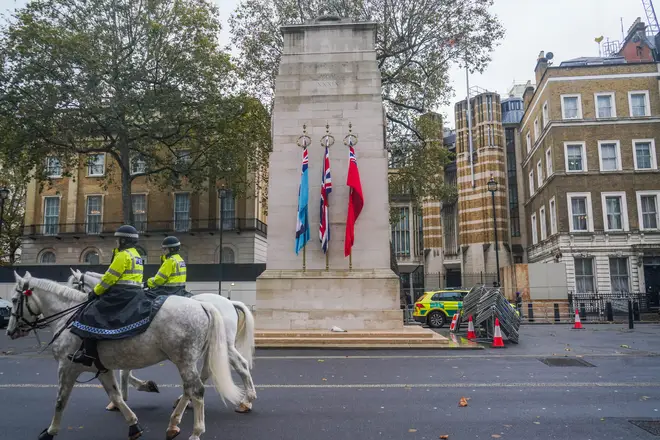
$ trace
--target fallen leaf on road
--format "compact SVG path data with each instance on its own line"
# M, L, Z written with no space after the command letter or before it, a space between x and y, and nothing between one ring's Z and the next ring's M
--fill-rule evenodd
M327 378L322 378L322 381L327 381Z
M623 344L619 347L624 348L631 348L627 345Z
M502 425L507 428L511 428L513 426L511 425Z
M539 425L540 425L540 422L536 421L535 421L532 423Z
M324 360L322 359L318 359L317 362L324 362Z
M461 397L459 401L459 407L467 407L468 405L467 399L465 397Z
M440 439L444 440L449 439L449 435L445 435L447 434L444 435L440 435L439 438Z
M642 401L646 401L647 400L651 398L648 396L641 396L640 400Z
M413 433L417 432L417 429L412 428L408 430L409 433Z
M491 435L492 438L501 438L501 435L495 434Z
M569 348L565 348L565 351L571 351L571 349Z

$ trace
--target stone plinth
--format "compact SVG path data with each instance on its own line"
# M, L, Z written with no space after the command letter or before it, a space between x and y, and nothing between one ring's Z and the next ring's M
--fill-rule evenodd
M258 329L269 330L326 330L335 325L346 330L403 330L403 321L398 299L399 279L392 271L382 270L361 270L357 271L337 270L308 270L304 272L295 270L266 270L257 280L257 301L256 324Z
M282 27L284 45L275 92L273 120L273 150L270 156L267 270L257 279L257 326L262 329L327 329L334 325L349 329L402 329L402 314L399 307L399 280L390 269L388 179L387 152L384 147L384 117L381 93L381 78L376 59L375 44L376 24L326 18L309 24ZM360 140L355 148L365 204L355 227L355 241L352 254L352 272L343 253L349 189L346 185L349 154L343 140L349 132L349 123ZM294 243L301 168L301 148L296 144L304 124L312 141L308 147L309 167L309 218L311 237L305 249L307 271L303 271L303 254L296 255ZM333 188L329 198L330 224L330 243L327 263L319 241L320 189L324 149L320 141L326 133L326 123L335 141L329 152Z

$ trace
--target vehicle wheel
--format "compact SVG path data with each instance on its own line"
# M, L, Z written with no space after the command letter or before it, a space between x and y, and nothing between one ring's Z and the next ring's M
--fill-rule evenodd
M427 322L430 328L440 328L444 326L446 321L446 317L442 312L434 311L429 314L427 318Z

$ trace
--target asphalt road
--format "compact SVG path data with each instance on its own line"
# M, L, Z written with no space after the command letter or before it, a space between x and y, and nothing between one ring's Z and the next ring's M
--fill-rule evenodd
M630 423L630 419L660 420L660 325L638 325L632 333L621 326L595 326L583 332L573 332L566 326L531 326L522 328L521 344L500 350L464 351L381 351L275 350L258 351L253 374L259 395L251 414L242 415L225 406L212 388L207 391L206 405L207 439L248 439L261 440L286 439L436 439L446 433L452 439L655 439L659 438ZM0 383L0 439L34 439L49 423L54 406L56 377L54 360L45 355L36 355L33 338L10 343L3 334L0 343ZM99 440L125 438L128 430L120 414L103 411L108 399L95 382L75 389L63 420L63 430L57 438L79 440L92 438ZM181 391L176 371L169 362L135 372L138 377L159 382L161 394L148 394L131 390L129 403L145 428L144 439L162 439L174 401ZM566 356L588 362L594 366L550 367L538 360L542 357L562 358ZM191 433L192 415L189 411L182 421L182 439ZM469 406L461 409L458 405L460 397L469 397Z

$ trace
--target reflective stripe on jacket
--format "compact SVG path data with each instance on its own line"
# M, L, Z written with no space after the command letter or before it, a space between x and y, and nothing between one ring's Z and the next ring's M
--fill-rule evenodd
M94 288L94 292L98 295L105 293L111 286L116 285L142 286L143 280L143 261L140 255L135 248L129 248L115 253L112 263L103 276L99 284Z
M147 281L147 287L152 288L163 285L168 286L185 286L186 280L186 266L185 262L179 254L172 254L164 261L159 269L158 273Z

